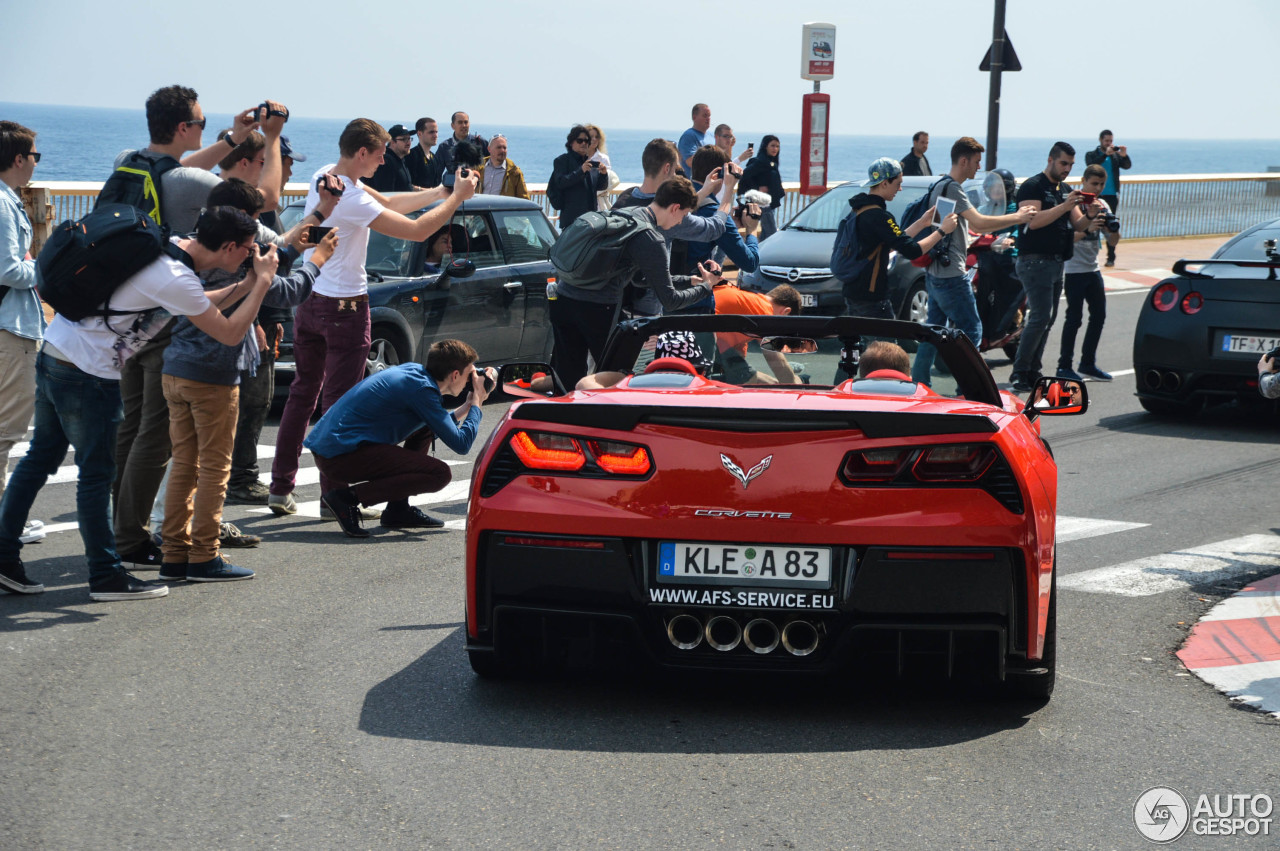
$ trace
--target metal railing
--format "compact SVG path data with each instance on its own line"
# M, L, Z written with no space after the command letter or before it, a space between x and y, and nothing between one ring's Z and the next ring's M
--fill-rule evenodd
M1280 216L1280 173L1173 175L1125 177L1121 187L1119 214L1123 238L1134 239L1232 235L1260 222ZM91 210L102 183L94 182L36 182L22 188L22 197L34 226L33 254L37 252L53 226L66 219L78 219ZM813 199L799 193L799 183L783 183L787 193L776 215L779 226L790 220ZM545 184L529 184L531 196L553 220L557 216L546 198ZM308 187L302 183L289 183L282 194L287 200L304 197ZM635 185L628 183L615 187L613 195ZM1067 183L1079 184L1079 177L1072 177Z

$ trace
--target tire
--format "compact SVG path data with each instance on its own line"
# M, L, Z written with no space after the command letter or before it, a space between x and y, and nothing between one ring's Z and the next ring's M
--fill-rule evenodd
M503 659L495 651L467 650L470 665L474 673L483 679L496 680L507 678L510 674L510 670Z
M1201 405L1193 402L1181 402L1139 397L1140 404L1148 412L1159 417L1174 418L1188 418L1194 416L1200 409Z
M928 296L924 278L922 275L910 287L903 301L899 314L902 320L923 324L926 318L928 305Z
M1008 676L1004 685L1005 696L1014 699L1048 700L1052 695L1056 682L1056 648L1057 570L1055 557L1054 572L1051 588L1045 635L1044 653L1037 669Z
M408 357L407 348L399 331L391 326L382 325L373 327L371 334L371 342L366 364L365 376L367 377L385 369L405 362Z

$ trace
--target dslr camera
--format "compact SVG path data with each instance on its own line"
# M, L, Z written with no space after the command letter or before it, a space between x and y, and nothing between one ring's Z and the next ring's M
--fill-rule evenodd
M1118 233L1120 230L1120 221L1118 217L1112 213L1109 212L1104 214L1104 220L1103 225L1106 230L1113 233Z

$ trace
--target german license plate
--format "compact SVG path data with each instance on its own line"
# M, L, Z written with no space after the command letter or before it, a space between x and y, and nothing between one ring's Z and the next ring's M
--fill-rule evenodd
M817 307L817 296L813 294L801 294L801 301L802 307Z
M815 588L829 588L831 583L831 549L826 547L804 547L752 544L712 544L701 542L660 542L657 578L660 583Z
M1229 353L1240 353L1261 355L1280 345L1280 336L1265 336L1230 333L1224 333L1222 337L1221 351Z

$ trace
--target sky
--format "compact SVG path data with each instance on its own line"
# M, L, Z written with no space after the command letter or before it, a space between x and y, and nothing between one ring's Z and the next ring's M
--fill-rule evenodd
M411 121L424 114L443 119L460 109L484 126L566 126L586 120L608 128L683 129L694 101L710 103L714 122L798 133L802 97L813 85L799 77L802 23L824 21L837 25L834 79L821 85L831 97L831 133L905 136L922 128L937 136L985 135L989 77L976 69L991 40L994 0L912 0L903 3L662 0L607 2L500 0L472 4L450 0L322 0L265 6L161 4L131 0L62 0L58 4L11 3L5 11L5 73L0 78L0 100L140 109L151 90L176 82L196 88L206 111L233 113L269 97L286 103L296 115ZM1280 4L1272 0L1112 0L1064 3L1047 0L1008 0L1006 28L1025 70L1002 76L1001 136L1092 138L1103 125L1125 138L1272 139L1280 135L1280 108L1274 52L1280 29Z

